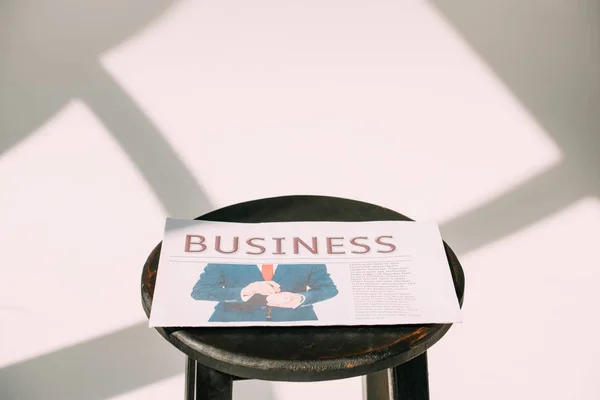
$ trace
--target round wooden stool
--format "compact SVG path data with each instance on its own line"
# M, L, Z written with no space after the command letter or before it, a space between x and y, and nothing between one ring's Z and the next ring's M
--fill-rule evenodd
M188 357L186 372L186 399L204 399L219 400L232 398L232 381L236 379L257 379L277 381L321 381L367 375L367 383L381 381L375 378L384 374L389 377L389 399L429 399L426 350L439 340L450 328L451 324L415 325L332 327L258 327L156 328L159 333ZM346 199L320 196L285 196L258 200L232 205L201 216L197 220L252 223L265 222L317 221L356 221L411 220L407 217L391 210L371 204ZM150 316L161 243L149 255L143 269L141 284L142 303L146 314ZM444 243L459 303L462 307L465 281L463 271L453 251Z

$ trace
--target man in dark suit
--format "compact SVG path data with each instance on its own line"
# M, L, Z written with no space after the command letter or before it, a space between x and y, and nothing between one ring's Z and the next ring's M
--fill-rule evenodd
M332 298L338 294L337 288L330 277L325 264L265 264L261 265L251 264L208 264L192 290L191 297L197 300L217 301L214 312L209 321L217 322L251 321L299 321L318 320L312 304Z

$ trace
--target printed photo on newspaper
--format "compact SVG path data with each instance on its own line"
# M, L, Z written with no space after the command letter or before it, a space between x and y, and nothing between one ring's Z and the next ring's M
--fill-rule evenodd
M461 313L439 230L436 224L404 221L343 222L230 223L167 218L165 227L149 324L153 327L352 325L383 325L461 322Z

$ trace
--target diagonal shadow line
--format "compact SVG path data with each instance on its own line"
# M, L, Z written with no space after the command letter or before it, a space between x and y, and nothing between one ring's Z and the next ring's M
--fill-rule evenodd
M163 8L171 4L171 0L158 0L150 2L136 2L144 9L127 13L112 11L110 7L92 12L85 8L56 13L60 25L79 18L86 46L65 51L61 61L70 73L65 73L49 60L31 56L40 52L26 47L19 57L12 57L16 65L22 63L21 68L10 69L8 63L0 63L0 82L6 96L1 96L0 119L0 153L8 150L27 137L33 129L78 94L111 133L170 216L194 217L210 210L210 202L191 172L148 117L116 82L94 61L90 63L100 52L96 47L110 47L110 41L121 42L123 31L136 31L139 22L146 22L162 12ZM146 324L140 324L0 369L0 399L101 399L125 392L183 372L184 357ZM62 53L64 40L53 43L54 35L46 35L51 37L49 43L55 51L47 54ZM116 29L103 30L107 23L117 24ZM88 25L101 29L97 35L93 29L88 32ZM51 80L37 79L47 73ZM36 22L43 26L45 21L43 16ZM96 22L97 13L101 14L100 23ZM16 107L9 107L17 97ZM26 116L18 106L28 110ZM46 18L56 24L55 18ZM88 13L80 16L76 11ZM124 197L128 193L116 193Z
M153 329L148 328L147 323L141 323L115 332L37 357L13 364L0 370L0 384L2 400L33 400L42 398L68 400L101 400L142 387L184 372L185 355L164 339ZM243 392L244 398L251 400L274 400L275 396L268 382L248 380L236 385L234 390Z
M600 147L598 131L600 96L600 76L597 72L600 65L598 47L597 24L584 22L584 15L591 19L600 16L600 7L597 2L586 0L588 8L572 8L569 3L551 4L542 0L501 0L488 2L443 0L429 0L433 8L486 64L520 103L544 129L564 154L564 162L507 193L443 225L441 230L458 253L474 249L524 227L589 194L596 195L600 193L600 184L595 173L600 167L600 159L597 154ZM559 11L561 6L567 7L564 12Z
M158 334L144 323L119 331L0 369L0 383L2 399L35 399L44 398L72 400L84 398L92 400L102 399L135 389L183 372L185 358ZM86 69L87 80L78 87L79 95L111 133L146 181L158 200L162 204L169 216L194 217L209 211L211 204L199 184L171 146L138 106L114 80L100 67ZM118 193L124 197L128 193Z
M152 123L149 118L115 80L103 68L99 67L87 69L87 80L79 88L81 99L86 102L116 140L135 165L166 210L167 214L172 217L194 218L210 210L210 202L198 182L172 147L157 128ZM127 192L120 195L126 196Z
M546 171L508 192L474 209L441 225L440 230L443 236L458 254L470 251L508 235L550 215L560 209L576 201L589 192L594 187L585 187L583 182L573 178L574 172L569 163L563 162Z
M79 2L68 0L57 0L52 2L9 1L0 3L0 157L29 137L73 99L79 85L90 65L96 65L100 57L134 36L141 33L175 6L180 0L129 0L125 8L119 0Z
M2 400L58 399L65 400L100 400L141 387L183 372L185 358L181 353L166 341L155 331L149 329L146 323L142 323L44 355L8 366L0 370L0 391Z

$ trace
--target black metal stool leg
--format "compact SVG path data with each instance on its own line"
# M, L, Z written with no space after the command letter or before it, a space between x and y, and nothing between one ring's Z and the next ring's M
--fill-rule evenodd
M198 363L194 360L188 357L186 367L185 400L232 400L233 381L233 377L210 368Z
M393 386L395 384L394 371L393 369L388 369L369 374L365 376L365 391L364 398L367 400L387 400L394 399L392 396L395 390Z
M427 363L427 356L424 352L423 354L403 364L399 365L394 368L367 375L366 378L366 400L429 400L428 370Z
M195 387L196 365L196 361L186 356L185 382L185 391L184 400L195 400Z
M395 397L390 397L395 400L429 400L429 386L428 371L427 354L426 352L404 364L399 365L394 368L394 381Z

